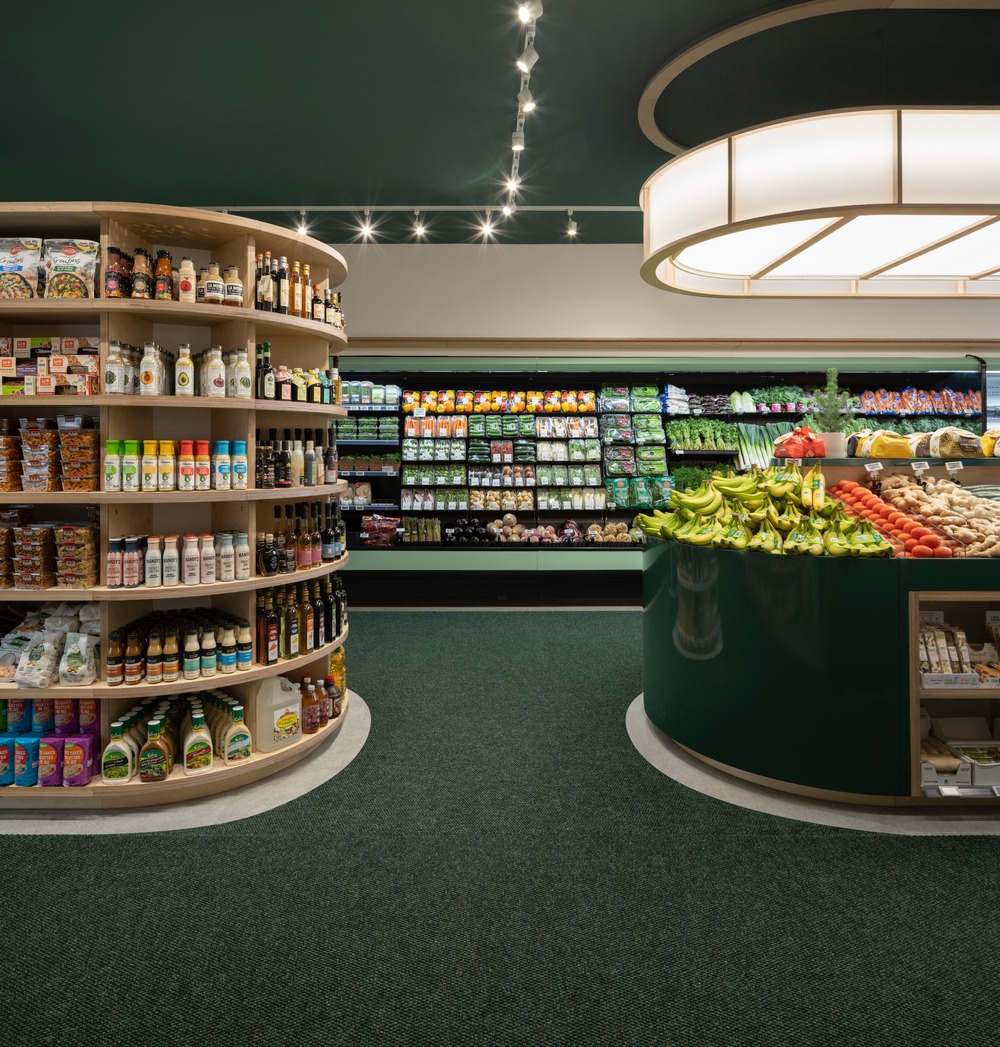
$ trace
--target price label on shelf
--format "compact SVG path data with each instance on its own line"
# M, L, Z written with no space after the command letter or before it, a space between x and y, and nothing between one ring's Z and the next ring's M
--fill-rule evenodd
M791 458L787 460L797 467L801 467L803 459L801 458Z
M450 499L447 503L447 509L450 511L456 511L460 508L457 499Z
M867 472L874 475L883 470L883 464L879 461L867 463L864 467Z
M426 417L427 411L425 408L414 408L412 414L414 418L421 418Z
M943 624L943 611L939 610L919 610L919 619L922 624Z
M949 461L945 463L945 467L949 474L954 474L963 469L965 465L960 461Z
M929 469L929 463L925 461L911 461L911 467L914 473L919 477Z

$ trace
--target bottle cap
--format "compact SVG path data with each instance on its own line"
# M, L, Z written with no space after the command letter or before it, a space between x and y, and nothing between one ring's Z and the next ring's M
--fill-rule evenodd
M122 454L122 441L116 440L106 440L106 455L110 456Z
M156 455L158 452L158 440L143 440L143 453L146 455Z
M193 455L193 445L194 441L181 439L180 444L180 455Z
M207 456L209 453L209 440L197 440L195 443L195 448L197 456Z
M174 456L174 440L159 440L159 454L163 456Z
M226 440L217 440L215 443L215 449L214 453L218 455L227 456L230 454L230 441Z
M139 440L124 440L124 454L133 455L138 455L139 451Z
M232 443L232 454L237 456L246 455L247 451L247 441L241 440L234 440Z

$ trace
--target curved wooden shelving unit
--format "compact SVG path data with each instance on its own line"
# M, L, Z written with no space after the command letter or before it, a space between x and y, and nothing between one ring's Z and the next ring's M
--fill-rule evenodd
M249 760L235 766L225 766L220 762L214 763L211 770L196 776L187 776L177 765L166 781L158 783L145 783L135 780L120 784L107 784L97 779L85 786L66 788L33 786L29 787L7 786L0 788L0 809L49 809L53 808L102 809L121 809L157 806L220 794L257 781L292 766L338 735L348 712L351 692L345 693L341 715L313 735L304 735L297 741L275 752L265 753L254 751Z
M0 492L0 505L28 503L37 503L145 505L168 504L182 499L189 502L243 502L278 501L338 495L344 493L349 485L346 480L333 484L308 487L302 486L286 488L262 489L252 489L244 491L191 491L137 492L129 493L96 491L92 492Z

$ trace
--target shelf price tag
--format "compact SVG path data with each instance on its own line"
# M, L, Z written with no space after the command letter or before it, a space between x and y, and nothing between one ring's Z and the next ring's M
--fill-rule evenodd
M936 625L943 624L943 611L939 610L919 610L919 619L922 624L932 624Z
M412 412L413 417L418 418L422 418L426 416L427 412L425 408L415 408Z
M869 474L875 475L883 470L884 466L880 461L866 463L864 467Z
M949 461L945 463L945 467L949 474L954 474L963 469L965 465L960 461Z
M787 460L789 461L799 469L802 465L803 458L792 458Z
M922 476L929 468L929 463L926 461L913 461L911 464L911 468L918 478Z

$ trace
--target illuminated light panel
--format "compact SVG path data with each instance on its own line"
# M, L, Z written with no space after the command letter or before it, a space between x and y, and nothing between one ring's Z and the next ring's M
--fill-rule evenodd
M985 278L1000 266L1000 222L984 226L1000 216L1000 108L913 107L845 110L780 121L736 132L683 153L654 172L642 187L640 201L644 216L644 255L640 273L646 282L664 289L718 297L954 297L968 294L1000 298L1000 280Z
M824 276L858 278L930 244L984 220L985 216L965 215L871 215L855 217L846 224L790 258L769 272L765 278Z
M900 276L913 277L950 277L958 279L969 278L978 273L1000 267L1000 223L994 223L901 264L881 275L888 277Z
M763 268L812 236L831 223L831 218L822 218L747 229L722 235L686 248L675 258L675 265L696 273L745 278Z

